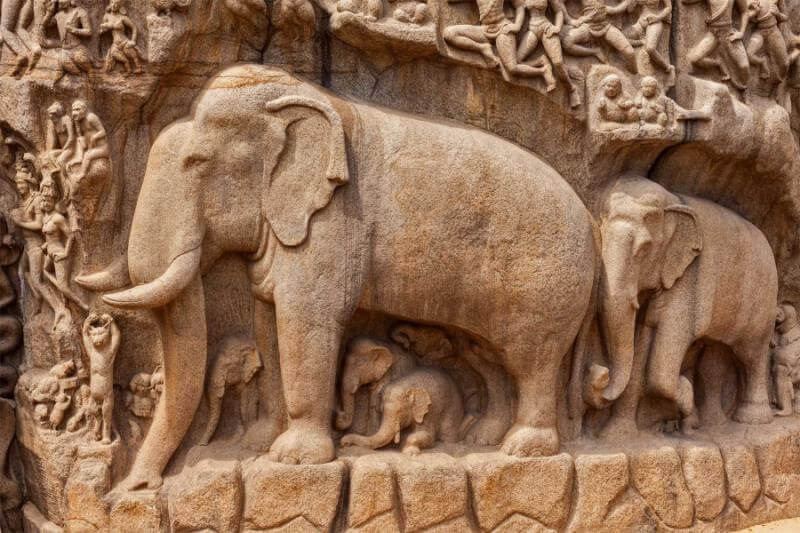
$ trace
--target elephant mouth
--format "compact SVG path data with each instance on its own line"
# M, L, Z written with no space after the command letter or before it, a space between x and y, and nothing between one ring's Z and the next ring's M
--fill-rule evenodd
M198 245L197 247L176 257L162 275L150 282L126 290L113 293L103 296L103 302L113 306L123 308L151 308L164 306L176 298L199 272L202 248Z

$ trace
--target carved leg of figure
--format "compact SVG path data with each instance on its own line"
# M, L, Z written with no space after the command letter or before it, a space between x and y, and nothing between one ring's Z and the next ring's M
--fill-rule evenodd
M600 436L605 439L612 440L623 440L628 439L638 434L637 419L638 406L643 393L645 377L645 371L653 337L654 329L643 325L635 332L634 348L631 375L627 386L620 397L614 402L611 408L611 416L608 422L602 430Z
M161 474L187 432L203 394L207 349L207 332L205 316L205 306L202 282L198 276L185 288L181 294L160 313L159 322L164 354L164 388L156 408L151 426L137 455L130 473L118 486L124 490L132 490L145 486L151 489L158 488L162 483Z
M579 57L587 57L594 56L600 63L607 63L607 58L601 49L596 46L586 46L586 44L591 42L592 38L587 25L582 25L576 28L572 27L567 27L566 33L563 40L563 48L568 54Z
M638 69L635 50L623 33L613 25L610 24L605 34L605 39L609 44L613 48L621 54L626 61L628 70L634 74L638 74Z
M221 412L221 405L223 396L212 393L208 395L209 411L207 424L205 432L199 442L200 445L204 446L208 444L212 438L217 428Z
M659 69L669 72L674 68L667 59L660 53L658 49L664 27L663 22L657 22L647 26L645 33L645 49L651 62Z
M734 352L745 368L744 378L745 382L744 393L737 409L734 414L734 419L740 422L752 424L768 423L772 420L773 414L769 403L768 390L769 364L768 350L769 336L762 341L754 343L750 346L740 347L734 347Z
M102 427L102 444L110 444L112 436L112 420L114 400L113 395L113 389L107 392L102 404L102 418L103 422Z
M288 428L275 440L270 449L270 456L275 460L290 464L305 463L312 464L328 462L334 458L335 451L330 428L335 394L335 384L337 365L344 320L338 320L336 316L319 317L309 316L310 305L306 306L294 295L276 294L275 298L280 364L288 417Z
M567 88L570 94L570 106L575 107L580 106L582 99L578 87L571 79L563 59L563 54L560 40L557 35L549 37L544 37L542 42L546 54L552 64L556 76Z
M495 42L502 69L504 76L508 74L526 77L546 76L546 69L543 67L536 67L517 62L516 35L509 33L498 35ZM548 92L554 89L554 81L551 74L548 81Z
M690 63L692 73L696 68L711 69L718 69L724 72L721 64L717 59L710 57L717 48L718 44L716 36L712 32L707 32L701 39L689 52L687 57Z
M548 456L557 453L559 448L559 439L556 427L556 386L558 371L565 352L571 347L571 342L565 347L555 334L548 338L545 334L535 338L520 338L509 340L505 345L505 366L517 383L519 396L516 420L505 436L501 450L509 455L521 457ZM532 352L537 355L535 359L531 359ZM540 339L547 339L542 343Z
M741 40L736 40L732 42L727 37L719 39L720 43L718 50L727 68L731 78L731 84L736 88L742 91L747 88L750 73L748 56L744 46Z
M492 44L485 34L483 27L479 25L456 25L445 28L443 35L444 40L451 46L464 50L477 52L481 54L486 61L489 68L495 68L500 63L492 48Z
M758 68L762 79L769 79L769 70L766 58L765 58L759 54L763 47L764 39L760 32L757 31L752 33L747 45L746 50L750 63Z
M785 365L776 365L773 372L775 381L776 403L779 410L775 414L778 416L790 416L793 412L792 400L793 386L789 370Z
M70 259L68 258L64 260L54 262L55 277L52 277L49 273L45 272L45 274L61 293L76 304L83 310L87 312L89 311L88 305L83 299L73 292L69 285L71 270L67 263Z
M142 73L141 58L137 49L134 44L131 44L125 48L124 52L127 57L130 61L133 66L133 72L138 73Z
M789 58L784 37L777 25L771 28L761 30L764 38L766 51L773 71L776 75L777 79L781 81L785 79L788 72L789 64Z

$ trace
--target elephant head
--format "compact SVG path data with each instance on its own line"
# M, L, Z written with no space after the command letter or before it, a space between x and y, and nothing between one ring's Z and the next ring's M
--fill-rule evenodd
M601 322L608 349L611 366L609 382L602 395L603 402L611 402L620 396L628 384L632 369L637 312L640 306L640 295L648 292L670 290L702 250L702 237L694 210L680 202L679 198L662 189L663 193L646 192L635 197L623 192L611 192L601 222L603 269L600 288Z
M375 449L388 445L392 441L399 444L401 431L413 424L422 424L431 407L432 402L430 394L424 387L407 387L389 384L384 391L383 402L383 415L381 424L377 431L371 436L364 436L352 434L344 436L341 441L342 446L357 445Z
M352 425L354 413L355 394L362 385L376 383L382 380L394 362L393 354L390 347L384 343L365 337L360 337L351 342L344 361L344 367L341 380L341 410L337 413L336 422L337 429L343 430L348 428Z
M206 353L205 303L200 276L224 253L245 253L251 261L251 277L257 297L271 299L270 266L277 247L298 247L307 239L311 217L329 203L336 187L349 181L344 126L339 111L349 113L349 106L279 70L246 64L224 70L211 80L193 105L191 116L162 130L152 146L130 229L127 254L105 271L79 278L78 283L96 291L109 291L132 282L134 287L103 296L105 303L125 308L155 308L162 312L161 335L164 348L164 391L152 425L135 463L145 470L136 474L151 487L184 436L202 395Z

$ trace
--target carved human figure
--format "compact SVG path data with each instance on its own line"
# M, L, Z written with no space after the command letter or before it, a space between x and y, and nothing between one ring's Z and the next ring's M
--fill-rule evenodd
M73 173L73 178L78 181L85 177L90 167L95 160L102 159L108 159L110 155L108 147L106 130L98 116L89 110L85 101L79 99L73 102L71 114L75 129L76 157L69 165L80 163L79 169Z
M341 446L361 446L376 449L387 445L393 442L400 443L402 431L411 428L404 439L402 449L404 453L417 454L423 449L431 447L437 439L446 442L455 442L461 437L464 414L460 391L452 379L443 371L432 368L419 368L390 383L384 388L382 396L382 418L381 425L373 435L367 436L350 433L342 437Z
M143 437L142 425L144 420L152 418L153 414L160 392L155 389L152 378L155 374L137 373L131 379L128 386L129 390L125 392L124 399L124 403L129 412L133 415L133 418L128 420L129 425L133 438L138 441Z
M57 185L51 178L45 177L40 186L40 204L42 215L42 233L45 237L45 242L42 246L44 257L43 271L44 275L64 297L78 305L83 311L88 311L88 304L72 289L72 267L71 260L75 240L73 230L65 216L56 209L56 204L60 198Z
M581 16L577 19L573 19L565 9L565 16L569 26L563 37L564 48L567 53L581 57L593 56L603 63L608 62L601 47L593 46L599 38L621 55L629 71L635 75L638 71L635 50L623 32L611 23L610 15L622 13L628 7L623 3L613 6L608 6L604 0L582 0Z
M247 254L252 288L257 298L274 303L287 428L271 445L270 456L285 463L321 463L335 457L332 428L338 360L345 326L357 310L404 317L414 322L455 326L499 349L487 353L506 370L517 392L513 421L503 438L502 452L523 457L556 454L560 445L557 423L558 374L565 357L571 356L592 323L589 309L598 258L592 217L576 193L558 173L532 153L495 135L346 100L273 67L239 64L210 79L193 107L193 116L165 128L153 144L130 231L127 257L103 271L80 277L80 283L97 291L133 286L101 297L111 306L156 308L164 359L164 391L147 434L120 489L155 488L163 482L161 474L186 433L203 395L208 338L202 275L224 253ZM485 258L482 268L459 268L453 254ZM436 154L458 150L459 158L418 158L420 146ZM229 205L222 212L204 199L225 193ZM494 223L466 229L459 221L488 219ZM410 202L405 193L418 190L423 176L427 188ZM417 231L433 238L418 251ZM343 207L359 201L365 207L358 214ZM492 254L485 254L485 242L495 243ZM403 165L386 165L389 160L405 161ZM542 242L559 242L557 247L542 246ZM486 305L491 300L515 305Z
M779 416L787 416L800 411L800 401L794 388L800 383L800 324L795 307L790 304L783 304L778 307L776 319L776 333L772 348L772 367L775 389L776 403L779 410L775 413Z
M45 255L44 237L42 233L44 213L42 208L38 181L35 176L35 158L30 154L25 154L22 158L18 159L15 165L15 182L20 199L19 206L10 213L15 224L22 229L25 246L22 269L26 280L36 301L36 313L40 310L41 299L44 299L54 312L54 329L63 321L68 324L71 320L71 315L62 298L45 279L44 275Z
M74 384L70 378L75 372L75 364L71 361L65 361L55 365L33 385L30 391L30 398L34 405L34 416L38 423L44 427L55 430L59 429L72 402L72 397L69 391L73 388Z
M28 46L17 33L22 9L27 0L3 0L0 10L0 46L5 45L16 57L16 62L13 71L15 75L21 73L24 69L32 60L31 52Z
M82 383L75 394L73 400L73 415L67 421L66 427L67 431L74 432L78 430L83 422L88 422L91 416L92 410L92 404L91 391L90 386Z
M76 0L54 0L58 2L59 10L55 16L61 38L61 42L59 54L58 68L55 81L59 81L67 74L76 76L88 73L93 66L91 56L85 42L92 34L91 21L87 10L77 4Z
M55 157L59 164L64 165L73 156L75 135L74 130L74 125L70 114L65 113L63 106L60 102L54 102L47 108L46 146L46 150Z
M747 0L747 8L741 16L740 30L730 38L743 39L750 22L755 22L756 30L751 35L746 49L750 62L758 66L761 71L763 77L769 77L770 73L779 81L785 80L789 66L789 54L786 41L779 25L789 18L781 10L782 0ZM766 59L759 56L762 49L766 52Z
M669 73L674 73L674 68L670 63L668 59L663 56L659 50L659 46L663 32L671 24L672 0L624 0L619 6L624 6L627 10L632 11L638 6L640 10L637 20L631 27L631 36L636 40L635 45L642 43L651 63L658 68Z
M546 77L548 87L552 90L554 82L550 65L547 61L534 66L518 62L516 36L522 27L526 10L523 0L512 0L515 17L513 21L508 20L504 12L504 0L477 0L479 15L479 25L454 25L444 28L443 37L448 44L460 49L478 52L483 55L489 68L500 66L503 75L507 80L512 75L531 77ZM496 56L491 44L497 48Z
M602 92L602 96L597 99L596 107L602 120L610 123L622 125L628 123L638 122L639 118L639 113L634 102L624 91L620 77L615 74L609 74L601 81L600 88Z
M285 43L293 43L299 41L307 41L312 38L316 27L316 17L312 3L308 0L281 0L276 2L272 17L272 23L281 33Z
M581 104L580 90L570 77L565 64L559 34L563 28L566 10L560 0L525 0L524 5L528 13L528 28L522 36L517 52L517 59L522 62L535 51L540 42L555 74L568 89L570 96L570 106L575 107ZM556 81L550 77L545 77L548 91L553 89ZM551 22L545 14L550 6L555 15L555 23Z
M86 319L83 325L82 334L84 347L89 358L91 396L92 400L91 427L94 431L95 440L99 440L104 444L110 443L112 436L112 420L114 400L113 382L115 358L121 342L121 334L119 328L111 315L105 314L91 313Z
M100 27L100 34L111 31L112 37L112 43L106 55L104 66L104 72L112 72L115 63L119 63L123 68L126 74L142 72L141 59L136 45L137 41L137 28L127 15L127 10L123 4L123 0L111 0L107 8Z
M707 69L719 69L723 80L729 80L736 89L743 91L747 86L750 73L748 56L741 38L738 32L734 30L732 17L734 2L738 6L740 13L746 13L748 0L705 0L708 4L710 14L706 21L707 29L699 42L690 49L687 56L692 69L702 68ZM696 3L701 0L682 0L686 4ZM713 57L716 51L720 59Z
M41 57L43 47L51 47L50 40L46 38L46 29L52 20L56 7L56 3L50 0L26 0L19 15L19 31L28 37L27 41L30 49L30 54L27 58L28 68L29 72L33 70ZM18 63L17 68L22 65Z
M635 104L638 111L639 120L642 125L651 124L655 124L662 127L667 127L670 123L670 116L674 114L673 104L672 100L662 94L660 85L656 79L647 75L640 81L640 89L635 99Z
M206 388L206 396L209 408L208 422L204 433L200 441L200 445L207 445L216 431L221 413L222 401L226 391L229 387L234 387L239 395L239 419L242 429L250 421L257 407L257 396L249 393L248 386L257 372L263 367L258 349L254 342L250 340L234 336L226 338L222 343L209 373Z
M729 347L743 369L743 388L734 418L743 423L765 423L773 419L768 397L769 345L773 330L778 286L776 266L772 250L763 234L740 216L709 201L685 195L678 196L646 178L626 177L613 184L605 196L600 225L604 266L599 293L601 322L611 362L610 380L602 395L602 404L613 402L610 421L602 433L609 438L626 438L637 432L636 419L640 399L646 393L668 400L679 410L682 430L690 431L699 425L692 380L684 374L703 345L697 340L712 341Z

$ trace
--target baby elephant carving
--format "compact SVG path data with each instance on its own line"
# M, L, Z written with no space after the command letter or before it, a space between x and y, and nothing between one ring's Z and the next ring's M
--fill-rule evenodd
M388 384L383 390L382 403L383 416L380 427L373 435L346 434L341 440L341 446L355 445L375 449L385 446L392 442L400 443L402 431L409 429L402 447L404 453L417 454L422 449L432 446L435 441L454 442L460 438L464 421L464 414L461 396L456 384L445 372L432 368L420 368Z

